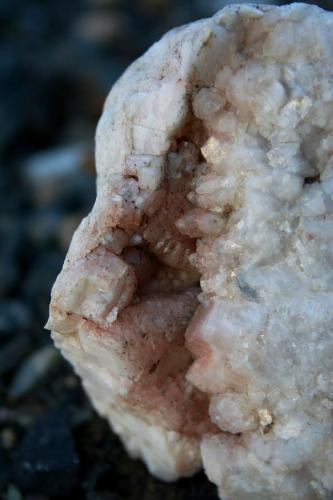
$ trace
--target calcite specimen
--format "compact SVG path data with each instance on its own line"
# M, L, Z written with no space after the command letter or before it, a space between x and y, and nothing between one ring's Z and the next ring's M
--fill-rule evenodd
M309 5L295 4L284 7L242 5L226 8L212 17L169 32L126 71L109 94L96 134L97 198L94 207L75 233L64 266L53 288L49 324L55 343L74 366L98 411L108 419L132 456L142 457L153 474L168 481L194 472L203 464L208 476L217 486L223 499L304 499L329 498L333 487L333 265L333 14Z

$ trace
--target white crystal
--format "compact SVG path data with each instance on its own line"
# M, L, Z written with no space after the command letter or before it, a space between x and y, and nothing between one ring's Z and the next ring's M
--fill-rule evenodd
M170 32L127 70L110 92L97 132L98 197L91 213L83 220L74 237L62 271L53 288L49 324L55 342L73 364L98 411L107 417L132 456L142 457L153 474L168 481L194 472L202 464L223 499L329 499L333 488L333 366L333 14L303 3L284 6L229 6L210 18Z

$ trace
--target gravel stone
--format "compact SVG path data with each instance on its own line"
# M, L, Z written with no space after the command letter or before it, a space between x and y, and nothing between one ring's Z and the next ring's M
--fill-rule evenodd
M35 493L45 494L53 496L65 497L70 494L76 482L79 463L78 457L75 451L73 442L70 431L63 413L58 411L52 411L40 417L39 417L29 430L17 452L14 468L14 472L15 482L25 491Z

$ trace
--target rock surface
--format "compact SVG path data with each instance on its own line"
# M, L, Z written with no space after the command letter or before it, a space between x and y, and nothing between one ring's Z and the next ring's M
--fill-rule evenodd
M74 366L98 411L107 417L132 456L141 456L155 475L168 480L193 473L202 463L209 478L217 484L222 499L269 498L298 499L327 498L333 489L332 382L333 333L332 201L333 185L333 15L302 3L281 8L266 6L232 6L210 18L170 32L127 70L109 94L97 132L96 152L98 193L95 205L74 236L62 271L53 288L49 324L55 342Z

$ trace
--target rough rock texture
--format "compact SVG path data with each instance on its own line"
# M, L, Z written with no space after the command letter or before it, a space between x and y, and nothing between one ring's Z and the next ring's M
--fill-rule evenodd
M266 6L234 6L221 11L211 18L171 31L127 70L109 94L97 132L96 156L98 197L92 211L77 230L61 273L53 287L49 326L56 344L74 365L98 411L107 417L132 456L141 456L155 475L168 480L193 473L202 462L209 478L217 484L222 499L301 499L328 498L333 486L332 380L333 324L333 15L302 3L281 8Z

